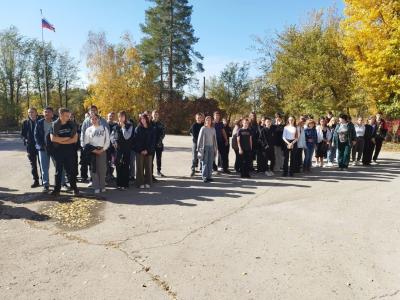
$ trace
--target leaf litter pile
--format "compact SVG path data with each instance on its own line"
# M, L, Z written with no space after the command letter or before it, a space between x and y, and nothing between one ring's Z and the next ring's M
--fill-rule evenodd
M70 230L77 230L89 227L96 224L100 223L102 220L100 216L99 217L99 212L102 208L104 206L104 202L99 201L95 199L86 198L82 197L71 198L72 201L50 204L52 205L47 205L42 209L41 213L45 214L55 221L58 226Z

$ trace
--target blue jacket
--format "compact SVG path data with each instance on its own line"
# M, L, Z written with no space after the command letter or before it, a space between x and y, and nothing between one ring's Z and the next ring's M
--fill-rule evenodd
M34 130L34 134L35 146L37 150L45 150L46 148L46 137L44 133L44 123L45 119L43 118L38 121L37 122Z
M307 128L304 130L305 138L307 144L316 144L318 143L318 139L317 132L315 127L311 128ZM312 142L309 141L311 138Z

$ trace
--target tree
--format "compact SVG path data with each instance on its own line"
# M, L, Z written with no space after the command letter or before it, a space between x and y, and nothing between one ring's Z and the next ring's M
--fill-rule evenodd
M59 104L61 108L63 106L68 107L68 86L74 85L72 84L79 79L77 74L78 72L77 64L67 51L57 53L55 68L55 80L58 94L59 98ZM63 103L63 94L65 97L65 106Z
M324 113L328 110L349 112L351 108L355 108L359 105L351 99L353 91L353 69L340 44L341 34L339 26L340 20L334 13L325 14L321 11L313 14L307 24L299 27L290 25L283 33L276 35L274 55L270 71L265 76L269 82L276 88L277 95L281 100L282 107L287 113L298 114L306 112L318 115ZM270 55L269 51L266 55Z
M226 111L228 120L231 120L232 116L245 112L250 106L247 100L249 95L250 86L250 82L248 74L249 69L249 65L245 63L241 65L237 63L229 63L218 77L211 78L208 90L209 97L216 99L220 108Z
M372 103L379 109L394 117L400 116L400 14L400 2L397 0L380 0L376 1L362 0L345 0L346 5L345 10L346 16L341 25L344 31L343 44L346 53L354 62L354 67L357 72L358 77L357 83L359 90L364 90L370 103Z
M142 40L139 49L143 62L147 66L151 65L157 68L157 78L160 91L160 100L162 99L165 86L165 79L164 75L167 74L167 86L170 100L172 98L175 90L179 92L186 85L190 83L194 80L193 76L196 71L203 72L203 67L200 61L204 59L199 52L195 51L193 46L200 40L194 36L194 30L191 23L192 6L188 4L188 0L148 0L155 5L151 7L146 11L145 24L141 24L141 29L145 36Z
M151 67L144 69L141 64L139 53L127 36L125 38L122 43L115 45L108 43L104 33L90 33L86 45L87 65L90 70L90 78L92 82L89 87L89 96L84 103L87 105L94 104L98 106L99 110L103 112L126 110L133 116L150 108L154 108L156 105L155 101L157 93L157 89L154 84L155 72Z

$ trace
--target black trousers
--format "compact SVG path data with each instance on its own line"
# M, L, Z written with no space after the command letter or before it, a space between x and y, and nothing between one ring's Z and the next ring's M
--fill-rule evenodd
M162 156L163 148L155 148L155 154L153 156L153 161L152 165L154 170L154 160L156 157L157 171L160 172L161 172L162 160ZM154 171L153 172L154 174Z
M55 185L55 190L60 192L62 177L63 169L65 170L71 187L73 189L77 189L76 180L76 172L77 166L76 155L74 155L75 150L71 148L63 149L58 148L55 152L54 156L56 164ZM64 147L63 145L59 147Z
M130 164L130 155L131 151L129 150L125 152L117 152L116 154L116 158L115 162L117 178L116 176L116 183L117 187L123 187L128 188L129 186L129 182L130 172L129 168Z
M284 174L288 174L288 173L292 175L294 173L298 163L297 161L298 157L298 149L296 144L295 143L292 149L287 149L287 147L284 148L284 159L283 168ZM303 150L302 148L299 149Z
M356 138L356 144L352 146L352 160L355 161L360 161L363 153L364 147L364 137L362 136Z
M252 151L244 151L242 155L241 156L241 163L242 161L241 168L241 176L244 177L249 177L250 175L250 171L253 159L252 158Z
M228 155L229 152L227 151L229 146L230 145L226 146L226 145L222 143L218 143L218 150L219 158L221 162L221 166L223 169L223 171L227 171L229 166ZM213 165L213 169L216 171L217 170L217 166L214 161Z
M256 153L257 165L257 172L265 172L267 169L266 153L265 149L263 149L259 148Z
M364 142L364 146L362 158L362 163L365 165L367 165L371 163L375 145L371 140L372 139L365 139Z
M235 155L235 162L234 167L235 171L240 172L242 163L242 159L240 153L239 155L239 150L234 149Z
M31 167L31 173L34 181L39 181L38 170L37 166L38 162L38 153L34 146L28 146L27 149L27 156L29 160Z
M373 159L375 162L378 158L379 154L381 150L384 139L383 139L379 137L378 137L374 140L376 141L375 145L375 149L373 157Z
M106 150L107 158L107 173L106 178L111 178L114 172L114 168L112 166L112 158L115 153L115 149L111 144L107 151Z
M84 162L83 155L83 151L81 148L80 155L80 177L85 180L88 179L88 167L89 165Z
M300 172L303 164L303 156L304 148L296 148L295 153L295 163L294 161L295 167L294 172Z
M266 171L272 171L274 170L275 162L275 158L274 147L270 147L265 150L265 157L266 167ZM269 162L270 164L267 163Z

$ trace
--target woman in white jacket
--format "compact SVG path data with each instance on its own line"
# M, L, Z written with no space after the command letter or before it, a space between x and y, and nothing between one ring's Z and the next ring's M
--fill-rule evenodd
M325 118L321 117L319 121L319 125L317 127L317 133L318 141L316 150L316 154L317 166L322 167L324 166L324 158L327 157L327 153L332 136L332 134L328 126Z
M86 129L83 141L84 147L88 144L97 148L91 152L96 155L96 166L95 170L91 169L92 186L95 194L106 191L105 186L105 182L107 167L107 162L106 151L110 145L110 135L108 129L104 125L99 124L100 117L96 114L91 114L91 124L93 125Z

